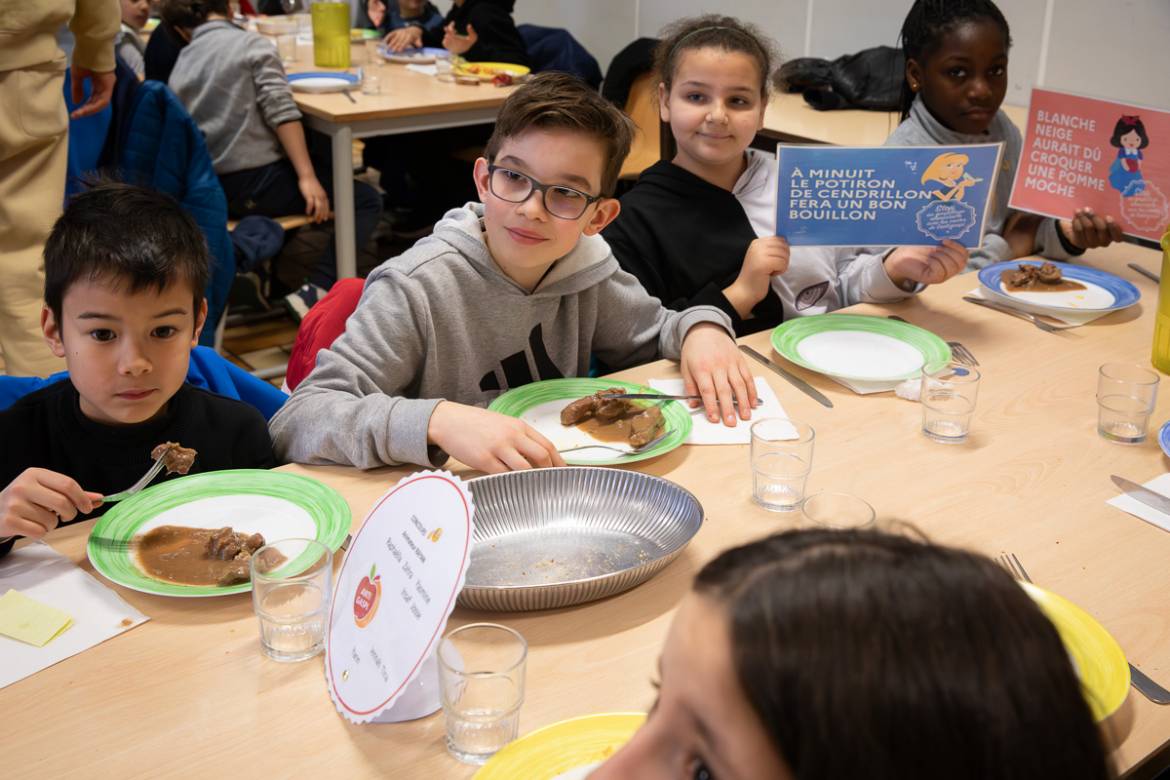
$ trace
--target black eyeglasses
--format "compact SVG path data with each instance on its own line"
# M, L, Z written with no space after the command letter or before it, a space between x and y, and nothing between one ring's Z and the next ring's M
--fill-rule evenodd
M523 203L530 197L534 190L541 192L544 207L552 216L568 220L574 220L580 218L591 204L601 200L603 196L593 196L569 187L541 183L527 175L510 169L489 164L489 188L492 194L501 199L513 203Z

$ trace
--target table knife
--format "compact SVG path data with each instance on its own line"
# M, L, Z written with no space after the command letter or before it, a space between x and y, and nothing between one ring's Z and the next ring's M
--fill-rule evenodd
M746 345L740 345L739 349L749 356L766 366L800 390L827 408L833 408L833 402L819 391L802 379L796 376L759 352Z
M1125 494L1141 503L1170 517L1170 498L1123 477L1112 474L1111 479Z

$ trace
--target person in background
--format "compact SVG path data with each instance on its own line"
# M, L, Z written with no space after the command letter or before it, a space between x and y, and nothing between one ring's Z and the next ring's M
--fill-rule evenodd
M1112 217L1098 215L1088 208L1077 209L1070 220L1058 220L1008 209L1008 203L1022 148L1021 133L1001 109L1008 85L1008 55L1012 42L1008 22L992 0L916 0L904 21L900 36L907 64L902 92L902 122L884 143L893 146L952 145L1004 142L1003 163L989 207L982 247L970 253L969 269L978 269L994 263L1035 254L1062 261L1083 253L1085 249L1107 245L1122 238L1121 228Z
M168 83L204 134L215 170L228 200L229 216L238 219L252 214L271 217L303 213L319 224L331 218L332 167L325 138L318 139L312 146L320 152L313 156L278 53L270 40L240 28L228 20L228 0L162 0L162 17L190 42L180 53ZM283 299L287 309L299 320L336 280L335 242L329 241L303 285ZM354 182L355 239L358 247L364 246L372 234L382 210L377 190L363 182Z
M119 24L118 0L0 0L0 280L0 347L6 372L15 375L49 375L63 366L46 347L40 332L40 315L44 277L42 254L45 240L63 206L68 160L68 118L62 93L68 63L56 40L57 30L67 23L75 38L71 69L71 85L75 118L94 115L108 105L114 89L114 41ZM83 98L86 81L92 85L89 98Z
M145 74L145 45L141 39L140 34L150 15L150 0L120 0L122 19L121 27L115 42L115 51L137 75L142 80Z
M713 780L717 778L792 780L1015 780L1019 779L1104 780L1114 776L1101 736L1058 631L1024 590L993 562L976 554L875 531L802 530L782 533L724 552L702 568L672 621L658 664L657 699L640 731L590 776L590 780Z
M433 35L443 27L443 16L434 4L426 0L367 0L366 13L373 29L379 30L384 36L394 31L410 26L420 27L425 34Z
M441 47L469 61L499 62L528 65L529 61L526 49L513 19L514 0L455 0L440 29L428 31L419 26L411 25L390 33L386 39L387 48L394 51L423 46Z

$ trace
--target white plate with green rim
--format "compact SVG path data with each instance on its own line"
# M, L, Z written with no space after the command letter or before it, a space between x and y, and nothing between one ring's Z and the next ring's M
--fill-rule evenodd
M349 531L352 518L349 505L338 492L313 479L277 471L257 470L228 470L187 476L155 485L118 504L97 520L87 544L87 555L97 571L111 581L139 592L176 597L208 597L250 592L250 582L227 586L194 586L168 582L148 576L136 565L130 544L133 537L165 524L202 528L228 527L249 534L260 532L268 542L287 538L314 538L335 552Z
M560 450L591 444L609 444L623 446L619 443L601 442L575 426L565 426L560 423L560 412L571 401L609 388L620 387L634 393L657 393L653 388L619 380L595 378L566 378L540 381L509 390L495 399L488 409L523 420L547 438ZM599 447L567 453L564 457L568 465L622 465L662 455L680 446L690 434L693 423L688 409L678 402L670 401L661 406L666 423L666 437L656 445L635 454L623 455ZM656 402L636 402L648 407Z
M929 331L897 320L863 315L830 313L797 318L784 322L772 331L771 342L776 352L791 362L819 373L852 381L897 381L918 377L924 365L944 365L951 360L951 350L945 341Z

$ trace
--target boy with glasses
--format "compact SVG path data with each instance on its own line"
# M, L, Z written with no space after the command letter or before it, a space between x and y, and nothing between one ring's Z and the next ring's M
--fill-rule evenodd
M547 73L518 89L504 104L484 156L475 163L475 182L481 202L449 211L431 235L370 273L361 301L340 338L318 355L317 365L269 425L279 453L297 462L350 464L363 468L402 463L439 466L448 454L485 473L564 464L552 443L523 422L481 408L505 390L537 380L586 375L592 353L609 366L624 367L663 357L679 360L688 393L701 393L708 418L736 424L736 407L744 420L755 402L754 382L730 336L730 318L714 307L697 307L678 313L666 309L618 266L600 232L621 209L612 194L633 133L628 118L583 83L565 74Z

